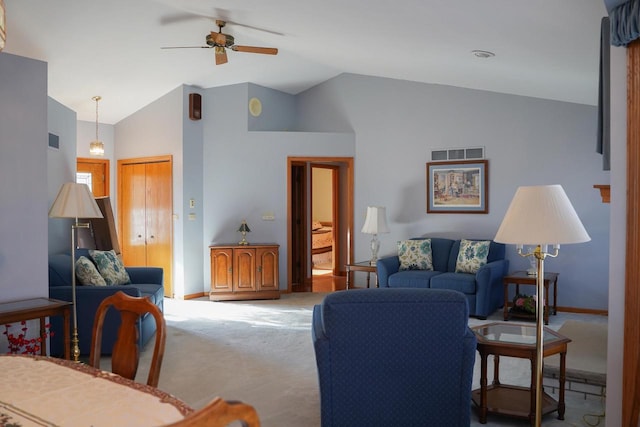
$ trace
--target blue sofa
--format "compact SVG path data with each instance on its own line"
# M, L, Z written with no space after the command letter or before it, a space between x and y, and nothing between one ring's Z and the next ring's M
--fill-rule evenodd
M163 281L163 269L155 267L126 267L132 283L118 286L90 286L77 284L76 289L79 346L81 355L89 355L95 313L102 300L120 290L131 296L150 296L151 300L163 311L164 294ZM72 301L71 280L71 254L54 254L49 256L49 297L61 300ZM112 307L105 319L103 333L102 354L111 354L117 335L117 331L120 324L119 314ZM51 330L54 334L50 339L50 354L54 356L62 356L64 352L64 338L63 323L60 316L50 317L51 323ZM138 320L138 345L141 350L156 331L155 319L148 312ZM76 259L83 255L90 258L86 249L77 249L76 254Z
M475 274L461 273L454 272L461 240L439 238L431 238L433 270L399 270L400 261L398 256L391 256L379 259L377 263L377 273L380 287L399 288L416 288L449 289L461 292L466 296L469 306L470 315L484 320L503 304L504 299L502 279L508 272L509 262L505 257L505 245L497 242L491 241L486 265L482 266ZM419 237L411 240L427 239L429 237Z
M426 289L377 289L373 288L334 292L326 296L321 304L314 307L312 322L312 338L315 352L320 391L321 427L356 426L378 427L394 426L431 426L468 427L470 423L472 381L477 339L468 326L468 307L466 298L457 291Z

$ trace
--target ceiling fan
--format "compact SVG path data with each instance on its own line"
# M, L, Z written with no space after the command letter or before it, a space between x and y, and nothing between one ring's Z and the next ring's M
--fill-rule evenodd
M216 65L224 64L228 62L226 48L239 52L255 53L264 54L275 55L279 52L277 48L236 45L234 37L228 34L222 33L222 28L226 25L226 21L220 20L215 20L216 24L219 28L218 32L213 31L206 36L206 46L189 46L167 47L162 47L162 49L200 48L214 49Z

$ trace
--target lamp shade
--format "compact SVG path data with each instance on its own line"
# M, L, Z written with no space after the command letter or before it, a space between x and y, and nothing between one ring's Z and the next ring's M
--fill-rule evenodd
M497 232L494 240L501 243L525 245L566 244L585 242L591 240L562 187L558 185L546 185L544 186L526 186L518 188L514 197Z
M376 207L368 206L364 225L361 232L367 234L375 234L386 233L390 232L387 224L386 217L386 207Z
M240 226L238 230L238 232L251 232L250 228L248 226L245 221L243 221Z
M89 188L86 184L80 184L71 182L63 184L49 211L49 217L56 218L102 218L103 216Z

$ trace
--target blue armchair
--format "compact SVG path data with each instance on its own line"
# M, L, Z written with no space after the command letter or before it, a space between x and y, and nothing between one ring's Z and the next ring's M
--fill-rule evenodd
M312 325L312 338L315 350L320 392L322 427L351 426L470 426L471 391L476 345L475 336L468 326L468 304L463 294L457 291L426 289L386 289L381 288L343 291L327 295L321 304L314 307Z
M90 352L91 342L95 313L102 300L120 291L134 297L147 296L163 311L164 296L163 281L163 269L156 267L125 267L131 280L131 284L115 286L99 286L77 285L76 292L79 344L81 354L87 356ZM71 279L71 254L51 254L49 258L49 297L61 300L72 301ZM117 333L120 323L120 318L115 309L110 309L105 319L103 331L102 354L111 354L113 345L117 337ZM63 322L59 315L51 318L51 331L54 333L50 340L50 355L59 356L64 353L64 343ZM138 345L141 350L156 331L155 319L148 313L138 320ZM88 257L88 250L79 248L76 252L76 259L83 255Z

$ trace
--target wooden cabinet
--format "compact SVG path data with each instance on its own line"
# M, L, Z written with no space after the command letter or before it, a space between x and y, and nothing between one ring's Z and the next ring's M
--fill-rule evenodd
M211 275L210 300L274 299L280 298L278 273L279 265L279 245L273 244L267 244L239 245L232 244L228 245L210 245Z

